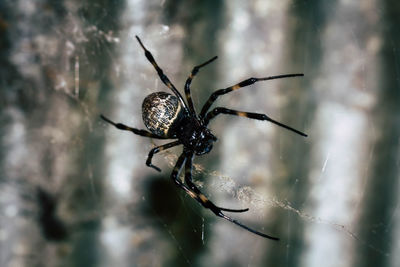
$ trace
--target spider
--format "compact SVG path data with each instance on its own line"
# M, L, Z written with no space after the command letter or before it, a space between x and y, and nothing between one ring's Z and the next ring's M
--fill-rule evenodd
M117 129L129 131L137 135L159 139L178 139L175 141L158 146L150 150L146 161L146 165L158 171L162 170L151 163L154 155L159 152L179 145L183 145L183 151L177 160L170 177L177 186L182 189L191 197L200 203L204 208L209 209L217 216L225 219L250 232L262 237L274 240L279 240L279 238L271 236L253 229L230 217L224 214L224 212L245 212L250 209L230 209L217 206L206 197L198 188L194 183L192 179L192 163L194 156L198 156L209 153L217 139L207 127L210 121L221 114L245 117L253 119L267 121L306 137L306 134L286 125L272 119L264 114L239 111L222 107L216 107L210 111L210 107L218 97L228 93L261 81L300 76L304 74L289 74L273 76L261 78L249 78L227 88L216 90L208 99L198 114L197 114L191 97L190 86L193 79L200 69L217 59L216 56L201 64L194 67L186 81L184 88L186 98L186 102L176 88L170 81L156 62L150 51L146 49L139 37L136 36L137 41L144 51L145 56L153 66L157 72L160 79L173 93L159 92L152 93L145 98L142 105L142 117L145 125L149 131L130 127L123 124L114 122L101 114L102 119L116 127ZM184 165L185 170L184 181L179 180L179 175Z

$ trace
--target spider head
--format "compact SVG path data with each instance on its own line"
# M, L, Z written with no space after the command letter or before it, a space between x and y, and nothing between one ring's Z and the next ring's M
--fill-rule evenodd
M212 134L210 130L205 127L195 133L196 137L193 139L195 140L194 144L193 149L196 155L202 155L207 153L211 151L214 142L218 139Z

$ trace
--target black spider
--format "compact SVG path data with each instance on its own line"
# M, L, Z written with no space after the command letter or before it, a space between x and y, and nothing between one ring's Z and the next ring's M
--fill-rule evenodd
M238 89L256 83L254 82L298 76L303 76L303 74L290 74L259 78L249 78L235 85L213 92L199 113L197 115L191 98L190 87L192 80L201 68L215 60L217 55L204 63L194 67L186 81L184 89L187 103L184 100L182 96L157 64L152 55L145 47L138 36L135 37L144 51L146 57L154 67L163 83L174 93L174 95L164 92L158 92L150 94L144 99L142 107L142 115L144 123L150 131L143 130L129 127L123 124L114 122L102 115L101 118L119 129L130 131L138 135L160 139L176 139L178 140L160 146L154 147L149 153L146 161L146 165L160 171L162 170L151 163L153 155L159 152L179 145L183 145L183 152L179 157L171 174L171 179L191 197L199 202L202 206L211 210L214 214L227 220L257 235L270 239L279 240L279 238L273 237L252 229L233 219L225 215L222 211L231 212L245 212L249 209L228 209L217 206L210 201L198 188L192 181L192 162L195 155L202 155L208 153L212 148L213 144L217 139L207 127L208 123L219 114L225 114L246 117L253 119L269 121L303 136L307 136L306 134L274 120L263 114L238 111L222 107L217 107L209 111L209 108L218 97ZM179 179L180 171L185 163L185 183Z

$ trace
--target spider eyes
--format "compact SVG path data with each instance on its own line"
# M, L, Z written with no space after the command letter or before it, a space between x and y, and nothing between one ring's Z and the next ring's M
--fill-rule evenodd
M202 155L207 153L210 152L213 146L213 142L217 141L217 139L211 132L207 131L201 131L197 139L198 140L194 147L195 153L197 155Z
M195 151L196 155L202 155L207 153L211 151L213 146L213 142L210 140L209 140L205 142L200 142L196 144Z

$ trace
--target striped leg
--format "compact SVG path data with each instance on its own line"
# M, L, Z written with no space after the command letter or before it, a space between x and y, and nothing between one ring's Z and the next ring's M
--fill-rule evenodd
M199 202L206 208L213 209L211 208L218 209L223 211L232 212L245 212L249 210L248 208L244 209L232 209L224 208L217 206L216 206L210 201L207 198L198 188L193 182L192 179L192 164L193 154L189 154L186 156L185 171L185 181L186 183L195 194L197 194L199 199L203 201Z
M176 184L186 191L192 198L196 200L204 207L211 210L216 216L223 218L250 232L263 237L275 240L279 240L279 238L273 237L260 232L250 228L244 225L238 221L230 217L225 215L222 210L234 212L243 212L249 209L239 210L223 209L214 205L205 195L201 193L191 181L192 169L192 158L193 156L190 152L185 155L184 151L178 160L178 161L182 167L183 163L183 159L180 163L181 156L186 157L185 172L185 180L189 185L192 188L190 189L184 184L179 180L177 180L177 171L174 177L172 174L171 176L175 181Z
M180 141L176 141L155 147L149 151L148 157L146 161L146 165L153 168L158 171L161 172L161 169L158 167L152 164L151 162L154 154L159 153L159 152L173 147L181 144L181 142Z
M237 84L224 89L220 89L211 94L211 95L207 101L204 105L201 111L199 116L200 118L204 118L210 107L216 99L220 96L228 93L241 88L244 87L251 85L259 81L271 80L276 79L287 78L291 77L304 76L304 74L287 74L283 75L280 75L261 78L250 78L243 81Z
M140 45L143 49L145 53L145 55L148 60L153 66L156 70L159 76L162 81L168 88L172 90L172 91L178 98L180 102L183 107L186 107L186 105L182 97L182 96L176 88L170 81L167 76L163 73L163 71L158 65L155 60L150 51L147 50L143 44L138 36L136 36L136 38Z
M196 199L196 194L189 189L179 178L179 175L184 163L186 159L186 157L185 153L182 153L179 157L171 173L171 178L176 185L182 189L190 196L195 199Z
M196 114L195 111L192 99L191 98L190 87L192 80L196 74L197 74L200 69L201 68L212 62L217 59L217 56L214 57L204 63L201 64L194 67L191 73L187 79L184 87L186 98L190 112L195 115Z
M138 135L153 138L162 139L166 139L165 137L161 137L150 132L145 130L133 128L130 127L120 123L116 123L107 118L103 115L100 115L101 118L105 121L111 124L117 128L117 129L130 131Z
M294 132L300 135L307 137L307 134L306 134L295 129L291 127L274 120L264 114L256 113L245 112L229 109L222 107L218 107L207 113L204 120L204 122L206 126L209 122L211 120L220 114L225 114L238 116L245 117L253 119L262 120L268 121L277 125L284 128Z

